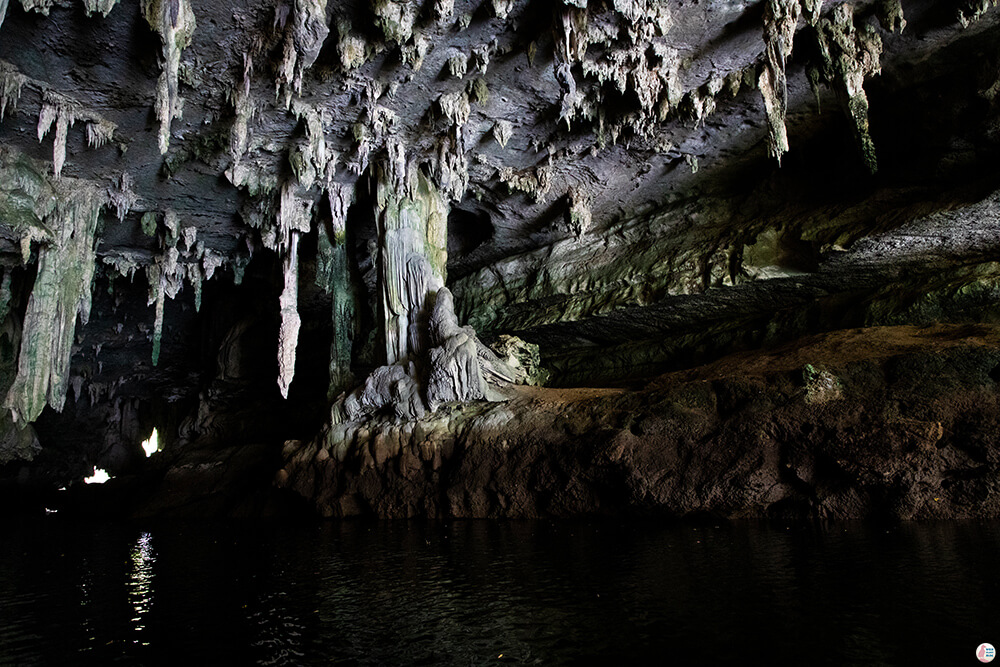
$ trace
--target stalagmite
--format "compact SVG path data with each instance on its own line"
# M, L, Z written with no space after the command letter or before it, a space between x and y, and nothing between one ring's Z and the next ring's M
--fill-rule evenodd
M797 0L765 0L764 19L765 62L759 78L758 83L764 101L768 124L768 140L769 154L780 162L781 156L789 150L785 121L787 102L786 77L785 67L787 58L791 55L796 26L800 15L800 6Z
M161 154L165 154L169 148L171 122L182 117L183 102L178 89L178 81L181 51L189 45L196 27L196 20L188 0L143 0L142 6L143 15L152 29L160 35L162 43L162 70L157 85L155 110L157 118L160 123L159 140L159 147Z
M297 342L301 321L297 311L298 289L298 253L299 233L294 231L290 233L289 243L284 258L284 288L279 300L281 323L279 331L279 343L278 362L279 366L278 385L283 398L287 398L289 387L294 377Z
M429 323L430 342L435 346L430 350L430 369L426 391L429 406L432 411L444 402L481 400L486 396L479 360L477 338L471 327L459 327L454 311L453 299L449 290L443 286L436 293Z

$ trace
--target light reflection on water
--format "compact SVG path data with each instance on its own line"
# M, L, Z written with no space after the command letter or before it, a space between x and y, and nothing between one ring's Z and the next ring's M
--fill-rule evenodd
M141 633L145 628L145 618L149 614L154 596L153 586L155 557L152 547L152 535L148 532L141 532L131 552L131 566L127 582L129 598L135 613L131 620L137 633ZM135 638L134 642L148 645L148 643Z
M476 665L507 661L523 664L712 664L734 661L810 664L968 664L979 642L1000 643L1000 572L1000 524L961 522L883 527L854 524L827 527L742 525L698 527L635 522L569 523L523 522L256 524L79 525L52 518L0 527L0 664L244 664L277 665L334 664Z

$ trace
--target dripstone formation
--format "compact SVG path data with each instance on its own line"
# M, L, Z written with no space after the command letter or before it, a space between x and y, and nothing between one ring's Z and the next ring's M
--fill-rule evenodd
M312 510L327 516L531 516L615 513L739 516L996 516L1000 450L987 408L999 398L995 323L1000 321L1000 12L990 0L935 1L437 0L248 0L223 4L193 0L0 0L0 493L10 506L36 512L55 505L138 515L241 514ZM163 450L146 460L139 444L156 428ZM100 490L81 483L97 467L114 477Z

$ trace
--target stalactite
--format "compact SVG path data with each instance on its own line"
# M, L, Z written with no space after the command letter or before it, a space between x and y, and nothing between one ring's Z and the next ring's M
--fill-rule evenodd
M587 192L582 188L571 188L567 194L567 198L569 202L569 217L570 229L578 239L582 238L585 233L590 229L592 218L590 207L590 198Z
M304 122L306 131L304 141L300 138L298 143L290 150L289 161L299 183L304 189L310 189L317 180L325 180L330 177L335 169L336 156L332 156L334 164L330 165L331 157L327 151L323 120L320 113L316 108L296 101L292 106L293 113Z
M372 0L372 7L375 17L376 26L380 29L385 37L386 41L402 45L408 41L412 36L417 15L415 3L405 0Z
M164 249L163 253L152 263L146 267L147 278L149 283L149 295L148 304L155 304L155 313L151 360L155 367L158 363L160 353L162 337L164 312L166 300L175 298L183 286L183 273L179 268L179 253L176 247L171 245ZM166 217L170 217L173 211L168 211ZM176 243L176 236L172 242Z
M90 16L99 11L103 16L107 17L119 0L84 0L84 4L87 15Z
M56 194L55 206L45 223L53 230L53 237L39 249L38 271L25 314L17 375L6 397L5 406L11 410L16 421L32 422L40 415L46 404L58 411L62 409L68 388L70 360L77 316L83 325L89 320L91 301L91 287L95 264L95 239L105 195L100 189L82 182L66 180L52 183Z
M509 121L500 119L493 127L493 135L499 145L503 148L505 148L513 133L513 126Z
M451 76L460 79L464 78L467 72L468 58L463 54L459 52L449 57L447 61L447 66Z
M162 70L157 84L155 113L160 124L159 139L159 148L162 155L168 151L170 137L170 127L173 120L182 118L183 100L179 95L178 81L181 51L190 45L196 26L195 17L188 0L142 0L143 15L152 29L160 35L162 43Z
M901 0L879 0L877 7L877 14L879 22L882 28L888 32L893 32L897 31L902 33L907 23L903 15Z
M981 19L984 14L991 8L997 6L998 0L968 0L964 3L964 7L960 7L957 11L957 17L963 28L967 28L973 23Z
M0 121L3 120L8 109L13 113L16 109L21 93L22 89L28 78L23 75L12 65L4 61L0 60ZM3 14L0 10L0 23L2 23Z
M300 96L304 72L312 66L321 51L322 45L329 33L329 27L326 22L326 0L294 0L292 19L286 30L282 59L279 64L276 82L276 95L284 94L285 109L290 108L293 89Z
M8 5L8 0L0 0L0 29L2 29ZM2 115L0 115L0 119L2 119Z
M25 11L35 11L47 17L52 7L55 3L55 0L21 0L21 4Z
M117 127L113 122L102 120L87 121L87 137L88 145L92 148L98 148L102 147L112 140Z
M351 276L347 249L346 226L348 210L354 198L354 187L337 183L329 187L327 193L332 218L329 233L321 227L318 238L317 284L332 296L332 336L329 371L330 378L328 396L331 400L354 384L354 378L351 372L352 348L357 316L357 298Z
M284 183L282 187L277 214L275 243L266 245L282 254L291 245L291 232L299 232L306 233L310 231L314 202L313 197L302 188L290 180Z
M816 26L820 19L823 0L799 0L803 15L807 21L812 26Z
M433 8L434 14L439 20L449 18L454 12L454 0L435 0Z
M492 0L492 7L494 15L500 20L502 21L506 20L514 5L514 0Z
M134 182L131 175L127 172L123 172L115 181L113 185L108 187L106 190L108 204L115 207L117 215L119 221L123 221L126 214L135 206L138 201L138 197L133 190Z
M279 367L278 384L283 398L287 398L289 388L294 376L297 344L301 320L297 310L298 284L298 254L299 232L293 231L290 236L287 250L284 257L284 287L279 300L281 323L279 331L279 340L278 363Z
M367 43L363 36L354 34L351 29L351 22L342 19L338 24L338 40L337 49L342 69L347 72L361 66L367 60Z
M820 20L816 32L819 62L811 64L808 72L811 85L816 89L820 81L825 82L835 90L852 123L855 136L865 162L871 172L875 173L877 169L877 159L868 126L868 102L864 87L865 76L879 73L882 42L874 27L867 22L859 29L855 28L852 7L848 4L842 4L835 7L830 15Z
M791 54L795 31L800 13L800 6L797 0L767 0L765 4L763 34L765 45L765 61L758 83L764 102L768 123L768 142L769 154L780 162L781 156L789 150L785 120L787 104L786 75L786 60Z
M238 163L246 151L249 132L249 125L257 111L251 96L251 87L254 62L252 53L243 53L243 76L238 85L230 91L229 100L235 112L234 122L230 132L229 153L234 163Z
M68 130L76 123L79 106L70 99L48 90L43 97L43 103L39 115L37 130L38 141L42 141L54 123L55 126L55 134L53 142L53 170L56 177L60 176L65 161Z
M12 295L11 288L12 270L8 268L3 271L3 277L0 283L0 323L6 320L7 315L9 314Z

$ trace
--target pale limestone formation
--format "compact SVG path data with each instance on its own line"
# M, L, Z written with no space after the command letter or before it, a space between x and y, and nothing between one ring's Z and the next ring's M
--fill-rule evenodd
M390 146L388 159L379 166L378 173L376 214L378 223L381 314L384 324L387 363L392 364L423 351L426 347L424 339L429 300L444 283L447 257L447 207L435 185L414 165L407 163L405 151L401 145Z
M764 102L768 123L768 145L770 154L780 162L781 156L789 150L785 119L787 106L786 59L791 55L794 36L800 15L800 6L798 0L765 0L764 21L765 62L759 78L758 83Z
M284 259L284 288L279 300L281 323L279 331L279 341L278 362L279 366L278 385L283 397L287 398L290 385L294 376L297 344L301 320L297 311L298 289L298 254L299 232L294 230L290 235L289 244Z
M91 285L94 273L96 235L105 194L91 184L66 181L53 183L55 204L44 220L52 230L52 236L39 249L38 271L25 314L17 374L4 403L17 421L30 422L35 420L47 404L60 412L66 397L69 381L69 367L77 316L84 325L90 319Z
M99 12L106 18L108 15L118 2L118 0L84 0L84 4L87 15L90 16L95 13Z
M427 411L420 394L420 384L415 378L417 372L413 363L382 366L375 370L365 381L363 385L334 405L331 414L333 424L338 424L361 421L390 406L397 418L412 420L422 417Z
M160 123L159 146L161 154L166 154L170 140L170 128L173 120L181 118L184 100L180 96L178 86L181 53L191 42L196 26L195 16L188 0L142 0L142 12L151 29L160 35L162 43L161 58L161 74L157 83L155 112Z
M474 331L471 327L459 327L454 311L453 299L449 290L443 286L437 293L429 324L431 341L434 346L429 352L430 366L426 389L428 405L432 411L444 402L482 400L485 395L478 351L479 344Z

